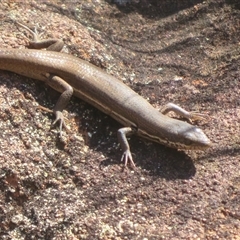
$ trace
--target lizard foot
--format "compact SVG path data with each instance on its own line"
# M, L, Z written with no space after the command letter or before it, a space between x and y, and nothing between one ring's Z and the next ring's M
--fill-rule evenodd
M124 165L126 168L128 164L128 160L133 168L134 168L136 167L134 162L132 158L132 154L131 154L130 150L126 150L123 154L121 158L121 161L124 161Z
M63 112L57 111L56 110L55 115L56 117L53 123L52 122L52 126L56 124L58 122L59 122L60 136L61 138L62 136L62 129L63 127L68 130L68 129L65 123L63 114L61 113Z
M204 120L209 119L209 116L206 114L202 114L198 112L192 111L194 112L189 112L189 118L187 118L191 121Z

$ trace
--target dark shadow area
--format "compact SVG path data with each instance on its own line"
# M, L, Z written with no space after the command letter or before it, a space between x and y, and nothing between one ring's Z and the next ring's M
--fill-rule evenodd
M185 0L187 1L169 0L162 1L156 0L142 0L138 3L131 1L126 2L126 4L121 4L121 1L105 0L108 4L116 4L119 10L124 14L129 14L133 12L137 12L143 16L150 19L154 19L163 18L174 14L180 11L194 6L205 1L202 0ZM76 15L77 13L75 9L75 5L71 2L66 3L67 8L62 8L55 4L51 3L44 3L57 12L66 16L70 18L76 19ZM82 6L82 10L85 16L90 15L94 13L92 8L86 4ZM79 20L82 24L83 23L80 18ZM34 7L40 8L40 6L36 6Z
M148 171L150 175L154 176L158 178L163 178L168 180L183 179L187 179L191 178L195 175L196 171L193 160L184 152L169 148L162 145L145 140L136 136L131 136L129 142L135 164L143 170ZM101 162L100 167L101 168L116 164L121 164L123 167L123 171L128 171L133 168L128 164L128 169L124 169L123 162L120 161L122 154L122 150L119 148L112 150L115 152L109 152L109 149L112 148L112 141L108 140L107 144L105 140L105 145L99 149L102 153L107 154L108 158ZM97 133L104 136L104 132ZM94 144L92 143L90 148L94 148ZM104 139L108 139L106 135ZM117 129L114 130L117 131Z
M228 156L235 157L240 155L240 147L238 146L236 147L229 148L225 147L227 148L218 149L215 151L208 153L205 157L204 155L204 159L200 157L199 157L198 161L204 161L206 157L207 158L211 159L214 158L212 159L217 159L217 156L221 155L222 156ZM235 143L238 144L240 143Z
M240 4L239 0L226 0L226 3L232 5L234 8L239 9L240 9Z
M106 0L106 2L115 3L118 7L120 11L126 14L128 14L132 12L137 12L142 15L148 18L159 18L166 17L184 9L191 7L199 3L203 3L203 0L190 0L186 1L170 0L158 1L160 0L141 0L138 2L134 1L130 1Z

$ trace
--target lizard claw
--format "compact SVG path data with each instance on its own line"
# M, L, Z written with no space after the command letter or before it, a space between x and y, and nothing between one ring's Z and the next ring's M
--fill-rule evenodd
M193 112L195 111L191 112L190 111L190 115L189 119L193 120L192 121L200 120L204 120L209 117L208 116L207 114L202 114L198 112Z
M64 117L62 113L63 112L57 111L56 110L55 115L56 117L53 123L51 124L54 125L58 122L59 122L60 126L59 124L60 133L60 137L62 137L62 129L63 127L67 129L64 119Z
M126 168L128 164L128 160L133 168L134 168L136 167L132 157L132 155L130 151L131 150L128 150L124 151L124 152L121 158L121 161L124 161L124 165Z

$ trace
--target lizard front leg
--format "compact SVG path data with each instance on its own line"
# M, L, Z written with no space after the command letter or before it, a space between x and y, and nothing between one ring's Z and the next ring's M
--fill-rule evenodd
M58 76L53 75L49 74L46 74L47 79L46 83L51 87L57 91L62 93L61 94L53 110L53 112L55 115L55 119L53 123L53 125L57 123L58 121L60 124L60 136L62 136L62 127L64 127L67 129L62 112L64 108L65 108L73 94L73 89L68 83Z
M121 161L125 162L124 163L125 168L126 167L129 161L133 168L134 166L135 168L135 163L134 163L130 149L130 147L127 139L127 135L130 135L135 133L135 130L133 128L129 127L123 127L125 128L120 128L118 131L118 139L120 143L121 147L123 151L123 156L122 154Z
M167 114L168 112L172 111L181 116L189 120L201 120L205 119L207 115L206 114L202 114L197 112L191 112L187 111L179 106L173 103L168 103L162 108L160 112L163 114Z

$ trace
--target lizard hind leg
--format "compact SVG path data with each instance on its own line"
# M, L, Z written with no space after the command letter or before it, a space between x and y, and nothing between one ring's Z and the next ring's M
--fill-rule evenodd
M16 21L16 25L17 24L25 29L32 34L33 40L29 41L29 43L28 48L33 49L42 49L44 48L49 51L54 51L59 52L63 49L64 45L64 43L62 40L56 39L49 39L41 40L40 37L43 34L39 34L36 29L36 26L34 29L34 31L33 31L28 27Z

